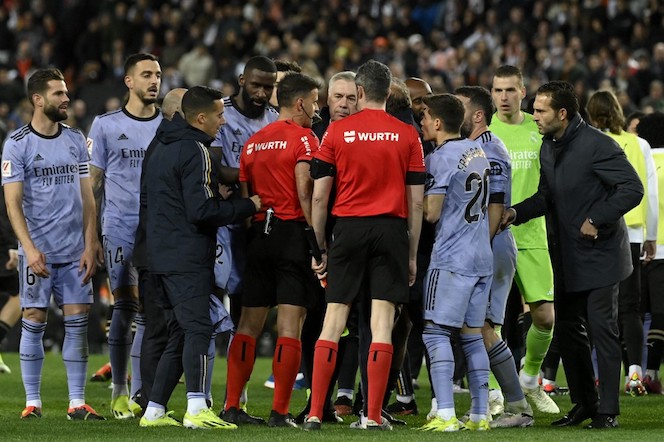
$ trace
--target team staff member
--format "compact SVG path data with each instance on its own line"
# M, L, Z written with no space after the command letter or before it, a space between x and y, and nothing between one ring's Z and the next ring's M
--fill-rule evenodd
M537 193L504 212L502 225L521 224L539 216L548 215L558 241L555 256L565 256L554 268L563 275L560 279L562 286L556 293L556 325L562 345L561 354L574 406L569 414L551 424L555 426L576 425L589 418L594 418L588 428L609 428L617 426L616 416L619 412L620 354L617 319L618 284L632 272L629 242L626 226L622 216L639 203L643 195L643 187L637 174L620 147L611 138L586 124L578 114L579 104L571 85L565 82L553 81L538 88L534 104L534 120L544 138L541 151L541 175ZM584 327L587 323L598 357L599 397L595 383L589 339Z
M553 298L554 294L553 271L548 249L545 219L541 218L516 227L512 231L518 250L514 280L523 299L528 306L532 322L526 334L524 364L520 374L520 384L527 398L531 400L537 409L546 413L560 413L557 404L545 394L538 382L540 368L550 345L553 335L554 313ZM541 144L541 137L531 115L521 110L521 103L526 93L521 71L515 67L506 65L498 68L494 75L491 92L497 111L489 126L490 130L502 140L511 156L512 164L512 175L511 198L513 203L519 202L536 192L540 172L538 160Z
M511 189L511 162L506 147L498 137L489 130L494 111L491 94L484 88L477 86L465 86L454 91L464 105L465 115L460 135L476 141L480 144L491 166L489 181L489 199L488 212L493 255L493 275L488 306L482 332L485 347L489 357L491 368L501 388L507 403L504 412L490 422L491 428L522 427L531 426L534 422L532 409L525 399L524 394L520 386L514 358L509 348L495 329L503 324L505 316L505 310L513 279L517 252L511 228L495 235L506 205L510 207Z
M278 84L277 93L280 110L279 119L253 135L246 144L241 157L240 172L241 193L246 197L252 191L261 195L263 205L273 209L274 214L259 213L253 217L253 237L248 248L244 290L242 296L242 311L236 333L229 349L227 394L224 419L232 423L237 417L241 392L253 370L256 340L262 331L270 307L277 305L277 340L272 369L275 382L273 402L268 426L296 426L288 411L292 391L301 361L301 331L307 310L315 301L316 279L310 269L310 260L304 227L311 222L311 194L313 186L309 164L313 151L318 150L318 141L311 129L313 117L317 109L319 83L311 77L296 73L289 73Z
M643 376L641 364L643 357L643 324L641 316L641 257L647 263L654 258L656 251L658 216L658 207L657 176L650 146L646 140L623 130L624 118L622 108L613 92L604 90L595 92L588 101L587 108L590 123L614 139L625 152L627 158L639 175L646 195L636 207L625 214L625 222L628 228L633 268L632 275L620 283L618 313L621 342L624 343L623 355L624 369L626 376L625 391L634 396L645 395L646 391L642 382Z
M644 298L651 314L651 322L647 338L648 349L646 371L643 382L648 393L662 395L662 385L660 375L660 368L664 351L664 293L661 289L664 285L664 222L659 222L657 235L658 241L655 258L651 262L646 263L642 271L643 278L642 285ZM658 194L664 196L664 134L661 129L664 125L664 113L656 112L649 115L642 116L637 127L638 135L647 141L652 147L652 154L656 167L658 183ZM659 220L664 219L664 197L658 200Z
M139 221L136 233L133 260L133 264L138 271L140 300L145 319L145 329L141 346L141 352L140 365L142 382L140 400L141 409L146 408L150 397L156 369L160 358L168 342L167 321L165 310L157 304L153 279L148 270L145 227L146 221L147 195L147 182L143 179L144 171L158 141L156 134L146 152L142 164L140 191ZM164 98L160 109L164 118L160 124L169 124L177 113L177 119L184 124L181 108L182 97L187 90L183 88L175 88L168 92ZM162 382L173 382L175 386L180 378L180 374L171 379L162 379Z
M20 418L40 418L42 406L40 389L44 355L43 340L51 294L63 312L65 332L62 354L66 370L69 392L68 418L76 420L104 420L85 401L85 391L88 350L87 330L90 305L93 301L91 278L95 274L97 258L103 259L97 237L95 206L89 176L89 155L82 132L59 123L67 119L68 90L62 73L56 69L44 69L34 73L28 80L27 94L35 109L30 123L14 132L5 143L2 159L2 179L8 215L19 244L20 294L23 313L20 347L22 379L26 393L26 406Z
M366 279L372 297L370 318L372 337L368 360L368 420L365 428L390 429L389 423L381 415L381 407L392 358L391 334L395 315L395 304L408 302L408 287L415 279L417 246L421 227L424 174L422 145L416 130L386 113L385 106L391 82L391 73L385 64L370 59L358 69L356 80L359 112L330 125L312 164L312 176L315 180L312 207L312 221L319 245L324 250L328 200L332 186L336 185L336 197L332 214L337 217L329 258L329 276L326 297L328 304L322 331L315 347L311 410L304 429L315 430L321 429L321 418L329 382L335 368L338 341L345 327L351 305ZM321 277L327 272L328 256L325 252L321 264L313 263L312 267Z
M159 141L144 172L147 183L147 238L148 270L157 277L158 288L172 308L177 322L168 327L180 328L183 333L169 332L169 346L172 339L182 339L184 369L187 392L187 411L184 416L183 425L190 428L235 429L235 425L222 421L207 405L205 392L208 351L213 328L209 312L209 300L214 288L214 270L215 234L219 226L238 221L255 213L260 207L260 200L258 196L230 201L221 200L218 190L218 179L207 149L222 123L224 109L221 92L210 88L198 86L187 91L183 97L182 108L187 123L184 127L176 124L169 125L157 134ZM151 404L146 411L156 418L160 416L150 408L160 408L163 416L166 404ZM161 358L155 378L161 378L160 370L173 369ZM153 395L158 394L153 387Z
M313 131L320 140L331 122L337 121L357 112L357 95L355 83L355 73L351 71L342 71L333 75L328 82L328 87L327 106L323 107L320 112L320 120L313 125Z
M138 273L132 262L136 232L138 224L141 167L144 155L162 119L162 115L156 106L161 80L161 69L156 57L152 54L141 53L130 55L126 60L124 81L129 93L127 104L120 109L96 117L92 124L88 138L88 145L92 149L91 174L97 209L102 215L102 230L104 251L114 304L108 336L109 350L113 384L111 410L116 419L130 419L141 409L133 399L141 387L140 364L140 353L145 321L142 313L138 313ZM130 352L132 369L131 392L127 388L127 368ZM132 343L132 324L136 321L136 332Z

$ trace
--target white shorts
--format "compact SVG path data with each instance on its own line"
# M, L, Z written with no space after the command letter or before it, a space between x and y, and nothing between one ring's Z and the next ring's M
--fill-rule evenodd
M465 324L469 327L478 328L484 326L491 284L492 276L467 276L445 270L429 268L425 277L424 310L424 319L429 320L439 325L460 328Z
M510 230L506 230L495 236L493 242L494 272L486 315L486 319L495 325L503 325L507 301L512 285L516 267L517 251L516 244Z
M22 308L46 308L50 305L51 293L56 303L60 308L64 305L81 304L93 304L93 292L91 282L81 285L84 272L78 273L79 262L60 264L45 264L50 273L50 277L44 278L36 276L28 266L24 256L19 255L19 276L20 300Z
M132 263L134 247L134 243L111 236L105 235L103 237L104 259L109 277L111 293L113 293L117 288L129 286L138 286L138 273Z

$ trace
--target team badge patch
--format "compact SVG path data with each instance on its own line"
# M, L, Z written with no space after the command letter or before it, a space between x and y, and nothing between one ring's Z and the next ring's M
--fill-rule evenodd
M12 174L12 164L10 160L6 160L2 161L2 176L5 177L10 177Z

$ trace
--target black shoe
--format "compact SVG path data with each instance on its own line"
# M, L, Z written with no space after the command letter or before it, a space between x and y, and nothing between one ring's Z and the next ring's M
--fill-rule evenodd
M589 409L581 405L577 404L572 409L568 414L557 420L552 422L551 425L559 427L570 426L574 426L578 425L584 421L595 417L597 413L596 414L596 409Z
M335 424L344 422L342 418L338 416L337 412L333 409L324 409L323 413L322 422L327 423L333 423Z
M393 415L418 415L418 409L416 403L413 398L410 403L405 403L398 400L392 404L388 405L386 411Z
M285 427L298 428L298 426L295 422L294 417L290 413L283 415L274 410L272 410L269 418L267 423L268 427Z
M587 429L605 429L614 428L618 427L618 421L616 416L604 414L597 414L590 424L585 427Z
M231 423L238 425L263 425L266 423L265 420L259 417L252 416L248 414L243 410L233 407L232 407L227 410L220 413L219 417L225 421Z
M306 420L302 426L302 428L306 431L320 431L321 429L321 424L320 420L316 417L311 417Z
M349 398L345 396L338 396L334 403L334 408L338 416L348 416L353 414L353 401Z
M405 426L406 422L402 420L398 419L394 417L384 409L382 410L381 411L382 417L386 419L391 425Z

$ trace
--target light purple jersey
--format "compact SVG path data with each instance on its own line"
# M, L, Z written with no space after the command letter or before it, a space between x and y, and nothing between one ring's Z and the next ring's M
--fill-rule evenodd
M244 145L249 138L264 127L278 119L278 112L272 107L268 105L260 117L253 119L242 113L234 104L232 97L225 97L223 101L224 105L224 118L226 122L219 130L211 146L222 146L222 165L239 169L240 163L240 156ZM215 268L215 286L228 290L231 294L238 293L241 289L245 254L243 242L238 240L241 230L231 225L218 228ZM237 191L235 196L240 195Z
M163 117L159 111L149 118L138 118L131 115L124 108L95 117L88 136L88 144L92 152L91 164L103 170L105 175L102 217L102 233L133 243L138 223L141 167L146 150L152 140Z
M456 139L445 142L425 158L427 177L425 188L425 195L445 195L441 216L435 227L435 239L429 268L447 270L467 276L487 276L492 274L493 256L490 244L487 208L490 167L483 150L477 142L466 139Z
M219 130L211 146L221 146L223 153L222 165L235 168L239 168L241 151L244 145L249 138L264 127L278 119L278 112L272 107L268 105L264 111L261 117L253 119L245 115L235 106L231 97L226 97L223 99L224 107L224 118L227 122Z
M475 141L479 143L485 153L486 157L490 164L489 194L504 193L505 197L504 203L506 207L511 207L511 159L507 150L504 144L496 135L489 131L485 131Z
M27 125L12 133L5 143L2 155L2 183L23 182L23 209L30 237L37 248L44 253L49 264L57 264L68 263L79 260L84 249L83 208L80 179L89 176L89 156L84 136L80 131L60 123L57 134L53 136L45 136L37 133L31 125Z

